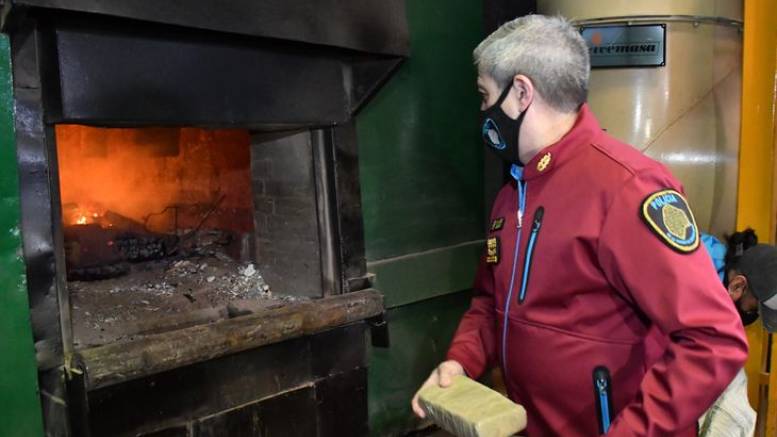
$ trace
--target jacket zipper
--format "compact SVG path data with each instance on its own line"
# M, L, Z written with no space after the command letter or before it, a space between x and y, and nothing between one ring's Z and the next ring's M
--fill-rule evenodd
M611 420L611 391L610 374L607 367L599 366L594 369L593 376L594 391L595 395L598 417L599 428L600 434L606 434L610 428Z
M531 265L538 235L541 227L544 215L544 209L541 205L535 212L530 235L525 254L521 286L518 298L518 302L522 304L525 299L528 286L531 267Z
M522 233L522 219L526 201L526 197L527 183L519 178L517 178L517 196L518 194L516 225L517 229L510 283L508 291L508 295L505 301L504 310L504 317L502 335L502 366L504 374L507 374L507 362L506 358L508 329L510 304L511 304L518 258L519 249Z

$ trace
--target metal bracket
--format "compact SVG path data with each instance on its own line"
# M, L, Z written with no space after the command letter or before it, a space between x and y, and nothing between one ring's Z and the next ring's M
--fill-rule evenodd
M386 319L385 312L377 316L367 319L367 322L370 327L372 347L380 348L390 348L390 340L388 322Z
M64 367L68 400L68 412L71 429L71 435L78 437L90 437L89 412L88 395L86 381L87 377L85 367L81 361L80 356L69 354L65 358L65 363Z

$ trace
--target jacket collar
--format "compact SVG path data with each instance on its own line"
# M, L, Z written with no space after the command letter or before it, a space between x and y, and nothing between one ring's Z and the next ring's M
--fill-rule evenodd
M587 104L583 104L579 112L577 120L571 129L557 142L544 148L533 157L525 166L523 172L523 179L528 180L550 174L557 168L574 158L583 145L590 144L596 135L602 131L599 124Z

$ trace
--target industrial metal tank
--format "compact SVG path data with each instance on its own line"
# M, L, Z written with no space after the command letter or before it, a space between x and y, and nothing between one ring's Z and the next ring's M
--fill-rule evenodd
M538 13L550 15L562 15L579 27L591 50L592 66L589 95L589 103L604 129L617 138L632 145L665 164L683 184L700 228L704 231L720 236L735 231L739 147L743 0L538 0Z

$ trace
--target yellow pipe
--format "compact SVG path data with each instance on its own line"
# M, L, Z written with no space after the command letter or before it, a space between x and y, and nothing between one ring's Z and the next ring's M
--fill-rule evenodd
M745 0L744 20L742 104L737 215L737 230L752 227L763 242L774 242L775 218L774 178L775 174L774 156L775 152L775 93L777 66L777 0ZM746 368L749 380L749 393L751 401L759 412L767 411L765 423L765 435L774 436L777 431L777 412L775 408L777 397L777 371L767 374L764 353L768 339L759 324L747 330L751 353ZM757 405L762 383L769 381L768 396L768 408ZM773 346L772 357L777 351Z
M761 240L772 242L774 231L774 205L773 188L774 165L775 63L777 55L777 3L773 0L746 0L743 51L743 71L740 163L737 216L737 227L741 229L748 226L755 229Z

